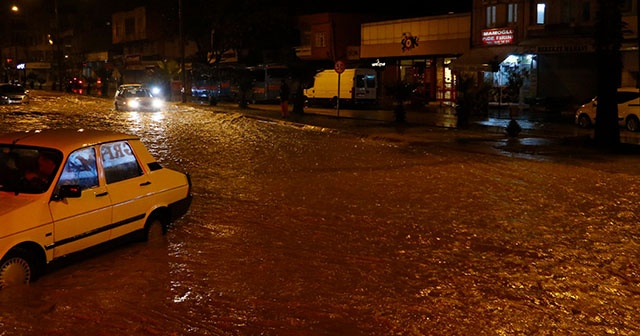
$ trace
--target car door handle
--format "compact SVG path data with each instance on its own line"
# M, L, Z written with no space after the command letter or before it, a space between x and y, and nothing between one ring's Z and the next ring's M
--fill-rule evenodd
M149 185L152 183L149 181L145 182L144 182L140 184L140 186L144 186Z
M109 192L105 192L101 193L94 195L97 197L102 197L107 195L108 193Z

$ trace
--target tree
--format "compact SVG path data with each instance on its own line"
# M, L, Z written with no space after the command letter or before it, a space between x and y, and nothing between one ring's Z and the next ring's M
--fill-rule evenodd
M193 18L185 28L185 32L189 39L196 41L199 49L198 57L201 62L211 64L218 63L222 54L229 50L237 50L241 63L250 64L256 64L266 62L273 62L265 58L265 51L272 50L290 50L296 37L291 27L290 6L276 2L258 2L249 0L217 1L194 0L188 2L184 9L186 18ZM274 58L278 58L278 54Z
M618 112L616 100L616 92L621 82L621 75L622 65L620 49L622 38L621 0L597 0L598 7L595 40L597 57L597 88L598 104L596 112L597 123L595 125L594 138L597 146L605 148L611 148L620 144L620 132L618 122Z
M521 68L520 66L515 66L513 67L506 67L507 76L507 90L509 98L512 103L520 103L520 90L524 84L525 80L529 78L529 70Z
M163 61L158 61L155 68L150 75L151 81L162 87L162 90L169 100L173 100L173 95L171 83L172 80L177 80L182 72L181 65L177 61L173 60L165 60Z

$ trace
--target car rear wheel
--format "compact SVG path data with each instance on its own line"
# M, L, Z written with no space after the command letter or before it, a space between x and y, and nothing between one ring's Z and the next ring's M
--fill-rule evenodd
M591 122L590 118L586 115L580 115L578 119L578 126L582 128L587 128L591 126Z
M0 262L0 288L3 288L12 286L28 284L34 278L34 264L32 256L28 251L21 249L10 250Z
M635 116L631 115L633 116L628 116L626 120L626 129L632 132L638 132L638 131L640 128L640 124L639 119Z
M155 216L148 219L147 223L144 229L144 235L143 240L151 244L160 244L166 242L166 233L167 229L164 221L159 217Z

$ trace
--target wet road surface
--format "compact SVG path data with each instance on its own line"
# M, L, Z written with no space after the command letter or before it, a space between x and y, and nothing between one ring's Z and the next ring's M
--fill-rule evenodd
M367 138L316 128L305 128L243 117L240 113L173 104L161 113L115 112L107 99L66 96L36 96L30 106L0 106L0 131L65 126L108 129L138 134L163 165L192 173L195 197L190 212L170 229L164 245L129 244L91 253L57 265L40 280L20 290L0 292L0 335L487 335L632 335L640 333L640 230L638 224L638 157L531 160L466 150L464 145L434 143L418 146Z

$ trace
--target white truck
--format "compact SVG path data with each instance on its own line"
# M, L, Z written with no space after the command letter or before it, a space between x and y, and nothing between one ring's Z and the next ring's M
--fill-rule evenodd
M340 105L351 106L358 105L375 104L377 100L377 75L375 69L359 68L346 69L340 75L333 69L324 70L317 73L314 77L314 83L312 87L304 90L307 105L312 106L337 106L338 100L338 78L340 78L339 92Z

